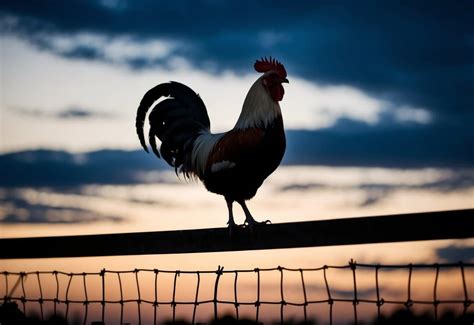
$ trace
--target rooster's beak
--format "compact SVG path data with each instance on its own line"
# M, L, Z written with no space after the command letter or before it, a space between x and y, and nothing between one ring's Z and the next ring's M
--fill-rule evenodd
M289 83L289 80L286 78L285 78L280 82L283 83Z

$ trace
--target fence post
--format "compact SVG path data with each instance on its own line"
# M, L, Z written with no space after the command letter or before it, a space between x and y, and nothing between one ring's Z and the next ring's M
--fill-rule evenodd
M217 297L218 293L218 288L220 276L224 273L223 272L224 267L218 266L218 268L216 272L216 278L214 290L214 297L213 301L214 305L214 319L217 323L217 321L218 315L217 317L218 312L217 305L218 301Z

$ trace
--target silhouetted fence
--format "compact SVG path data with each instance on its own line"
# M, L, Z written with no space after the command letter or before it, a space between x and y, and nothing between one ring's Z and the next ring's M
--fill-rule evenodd
M353 322L359 323L361 305L372 305L374 315L380 319L386 306L399 306L409 310L419 306L431 306L433 319L438 319L440 306L445 305L460 309L462 314L466 314L471 306L473 291L469 289L467 278L474 279L474 264L463 263L447 264L419 264L397 265L362 264L351 261L346 265L298 269L282 267L240 270L224 270L223 266L213 271L174 271L154 269L139 269L124 271L103 270L95 273L67 273L58 271L18 272L1 272L5 289L2 304L17 302L20 306L20 311L26 316L33 303L39 306L39 318L44 319L46 314L44 305L49 303L49 313L70 320L71 306L75 305L82 309L82 321L85 325L91 320L107 323L107 310L112 311L110 305L117 305L121 311L114 313L111 323L125 323L123 319L131 320L130 310L124 319L124 307L128 305L135 305L135 323L155 324L165 321L159 317L161 310L171 309L168 321L176 322L178 306L192 306L192 312L186 320L195 324L199 306L211 305L214 319L218 319L220 313L218 309L225 305L232 306L234 311L232 316L238 320L242 317L241 309L250 305L254 310L253 319L257 322L262 321L261 310L265 305L278 306L280 323L286 320L285 310L292 306L298 308L302 319L307 323L317 318L332 325L334 318L334 307L337 303L351 305ZM401 288L398 297L388 298L383 296L388 287L381 279L382 272L393 272L398 270L405 272L406 282L396 283L396 287ZM330 273L336 271L349 272L352 279L352 293L350 297L339 289L333 287L329 279ZM239 299L239 278L248 273L253 274L256 291L253 299ZM194 299L186 300L177 299L177 287L181 275L190 275L194 277L193 285L186 285L189 292L193 291ZM439 289L439 280L442 273L449 276L450 286L458 286L461 291L454 297L441 299ZM273 295L273 299L262 299L263 291L269 288L261 285L265 276L271 273L277 273L279 279L276 288L277 294ZM414 271L431 272L432 284L424 287L425 293L420 295L419 289L414 290ZM207 275L213 276L213 286L210 297L203 300L201 278ZM95 277L102 283L95 290L101 293L100 299L91 299L87 281L88 277ZM161 278L165 275L171 275L173 279L169 284L172 288L169 299L160 298L160 290L165 290ZM127 274L133 275L136 289L132 297L124 289L124 278ZM83 299L71 298L72 283L75 278L81 282L81 288ZM230 291L226 295L228 299L222 299L223 292L219 284L223 277L231 277ZM45 294L44 283L47 277L54 278L54 284L50 295ZM37 297L28 297L26 286L27 279L30 279L29 286L38 286ZM367 290L367 285L361 290L357 279L361 276L365 278L365 283L370 277L372 283L371 290ZM119 293L115 300L108 296L108 286L119 287ZM298 298L293 291L290 299L286 292L289 286L284 284L286 278L291 278L291 290L300 292ZM311 307L316 305L326 305L328 309L327 313L312 311ZM91 305L101 306L91 317L90 313ZM146 275L150 275L151 286L144 283ZM145 289L153 293L145 298L143 293ZM144 315L144 307L147 305L153 308L147 310L148 314ZM415 298L424 295L425 299ZM429 291L430 299L426 298ZM178 319L183 318L182 312ZM249 317L248 311L245 317Z
M295 315L307 323L317 319L330 324L342 320L356 323L372 314L379 319L398 306L408 310L430 308L433 319L439 319L440 309L448 306L463 316L470 313L474 288L474 263L385 265L350 262L345 265L310 268L293 268L279 267L262 269L226 270L222 267L209 271L192 271L145 269L122 271L106 270L90 273L70 273L58 271L15 272L3 271L0 275L1 317L17 317L20 321L35 313L42 320L52 315L85 324L91 321L100 321L107 324L128 323L132 317L137 324L160 323L184 318L191 323L206 321L202 315L212 315L215 321L224 314L231 314L236 319L251 318L257 322L273 320L282 322L294 319ZM244 229L232 234L226 229L211 229L129 234L36 238L0 239L0 246L9 248L0 252L1 258L125 255L161 253L180 253L318 246L474 237L474 209L390 216L357 218L270 225L251 231ZM421 283L415 281L415 272L423 275ZM185 287L185 296L177 290L180 285ZM342 279L349 279L350 285L342 285ZM274 312L262 313L269 308Z

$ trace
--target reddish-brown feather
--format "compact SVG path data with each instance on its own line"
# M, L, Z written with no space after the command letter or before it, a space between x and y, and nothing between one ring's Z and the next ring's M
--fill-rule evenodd
M215 163L225 161L230 161L236 163L246 158L243 156L252 154L257 148L266 133L262 128L249 128L242 130L231 130L218 141L208 157L206 169L211 167Z
M286 143L283 128L283 122L280 114L271 125L265 128L257 128L235 129L224 135L215 145L208 157L203 181L207 189L212 192L223 195L229 200L247 200L253 197L263 182L277 167L280 163L285 151Z

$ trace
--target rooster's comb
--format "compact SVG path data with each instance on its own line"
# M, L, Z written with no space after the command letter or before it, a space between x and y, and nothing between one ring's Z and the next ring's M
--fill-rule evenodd
M287 73L285 68L282 63L271 57L268 60L265 56L265 58L261 58L261 59L256 61L254 65L255 70L258 72L264 73L270 71L276 71L281 78L283 79L287 77Z

